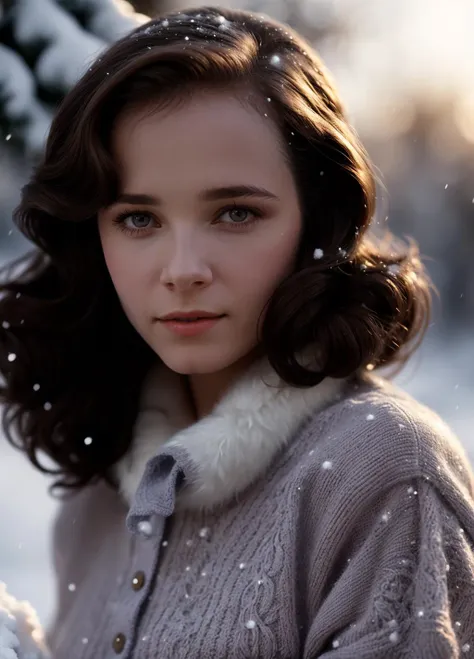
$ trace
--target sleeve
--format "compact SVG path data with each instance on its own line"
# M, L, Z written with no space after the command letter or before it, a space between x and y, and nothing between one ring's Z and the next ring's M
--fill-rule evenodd
M350 555L342 552L332 558L333 569L324 594L313 608L304 642L302 659L453 659L474 658L474 554L473 550L474 506L472 511L469 529L463 527L453 510L429 480L416 479L396 486L372 503L362 515L351 522L348 534L342 531L345 538L350 537ZM317 566L317 556L313 555L312 566ZM314 572L309 579L316 583Z

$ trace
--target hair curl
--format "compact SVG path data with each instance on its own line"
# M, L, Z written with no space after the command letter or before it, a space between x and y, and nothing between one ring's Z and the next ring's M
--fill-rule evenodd
M262 325L261 342L271 364L284 380L296 386L313 386L327 376L344 378L372 364L372 368L405 361L418 344L428 324L431 285L413 243L397 252L366 234L375 210L376 183L368 156L348 121L329 73L310 45L288 26L249 12L210 7L170 13L142 25L107 49L67 94L53 121L43 157L24 189L13 219L20 230L37 248L5 270L0 303L1 329L0 369L5 381L0 393L4 405L3 428L10 442L22 449L38 469L61 476L52 487L76 488L102 478L111 484L110 468L125 453L131 441L141 383L156 355L130 324L123 311L105 265L97 225L97 211L115 200L120 186L109 143L111 128L124 109L179 99L196 87L235 91L245 85L259 98L271 97L274 121L278 124L303 204L304 228L295 271L282 282L268 302ZM320 359L318 372L303 367L295 356L310 346L316 346ZM38 461L41 450L56 462L57 469L47 468Z

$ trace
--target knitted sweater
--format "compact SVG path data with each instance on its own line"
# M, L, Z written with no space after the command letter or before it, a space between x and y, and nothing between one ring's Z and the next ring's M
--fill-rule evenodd
M474 656L474 477L461 445L437 415L388 382L371 374L347 381L327 379L309 390L282 386L265 361L254 366L229 391L208 418L192 422L180 376L155 369L146 385L132 447L114 471L120 488L116 491L102 483L90 485L63 502L54 527L54 555L58 581L58 609L47 636L54 659L181 659L312 659L317 658L346 659L450 659Z

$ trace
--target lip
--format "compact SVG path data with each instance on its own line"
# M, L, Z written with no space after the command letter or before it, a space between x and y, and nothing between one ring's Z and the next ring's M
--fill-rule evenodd
M175 319L171 320L161 320L160 322L170 331L180 336L187 337L195 336L209 330L217 324L224 316L214 317L204 317L198 320L179 320Z
M209 312L201 310L192 310L184 312L179 311L171 312L159 318L159 320L164 321L180 320L184 319L195 318L199 319L206 318L220 318L225 314L218 314L213 312Z

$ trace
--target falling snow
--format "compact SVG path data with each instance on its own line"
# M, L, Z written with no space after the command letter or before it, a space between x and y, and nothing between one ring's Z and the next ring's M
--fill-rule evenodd
M33 390L35 391L39 391L40 387L40 384L36 383L33 386Z
M46 411L50 411L52 408L52 404L49 402L45 402L43 407Z
M8 361L11 362L15 361L17 356L16 355L15 353L9 353L8 356Z
M318 248L316 248L313 253L313 258L316 260L320 259L324 256L324 252L322 249Z
M2 327L5 329L9 329L10 327L10 323L7 321L3 321L2 323Z
M369 414L366 416L366 420L371 421L375 419L373 418L375 418L373 414Z
M279 56L277 55L273 55L270 60L271 64L276 65L280 64L281 60Z
M256 626L256 622L253 620L248 620L245 624L246 628L250 629L254 629Z
M84 440L84 444L87 445L88 445L92 444L92 440L93 441L91 437L86 437Z
M72 583L70 583L69 582L68 589L70 592L74 592L76 589L76 584Z
M327 460L322 463L322 468L325 470L330 470L333 468L333 464L332 461Z

